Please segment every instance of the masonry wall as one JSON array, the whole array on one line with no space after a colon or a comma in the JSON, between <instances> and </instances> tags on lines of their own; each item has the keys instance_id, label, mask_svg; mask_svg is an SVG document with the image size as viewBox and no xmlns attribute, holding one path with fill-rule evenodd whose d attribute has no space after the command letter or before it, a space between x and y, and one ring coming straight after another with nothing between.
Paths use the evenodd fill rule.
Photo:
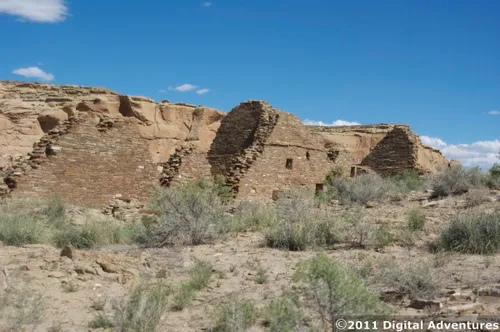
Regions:
<instances>
[{"instance_id":1,"label":"masonry wall","mask_svg":"<svg viewBox=\"0 0 500 332\"><path fill-rule=\"evenodd\" d=\"M362 166L367 166L381 175L390 175L410 169L418 169L417 164L417 157L418 151L417 142L415 136L410 133L408 127L396 127L387 134L361 163Z\"/></svg>"},{"instance_id":2,"label":"masonry wall","mask_svg":"<svg viewBox=\"0 0 500 332\"><path fill-rule=\"evenodd\" d=\"M282 190L288 187L303 187L315 190L316 184L323 183L326 174L332 165L326 160L325 152L294 146L287 146L289 147L266 145L263 152L241 180L239 184L238 198L244 198L259 197L272 198L274 190ZM287 159L292 159L291 169L287 167Z\"/></svg>"},{"instance_id":3,"label":"masonry wall","mask_svg":"<svg viewBox=\"0 0 500 332\"><path fill-rule=\"evenodd\" d=\"M144 202L158 184L159 172L156 165L151 160L151 156L148 151L148 141L141 138L135 119L131 118L113 123L111 128L98 130L96 126L98 120L88 116L83 116L73 127L69 132L60 138L55 144L57 155L51 156L36 169L30 171L18 181L16 189L11 193L15 196L32 195L42 195L47 196L57 194L64 198L68 203L92 207L102 207L116 194L121 194L125 197L138 199Z\"/></svg>"}]
</instances>

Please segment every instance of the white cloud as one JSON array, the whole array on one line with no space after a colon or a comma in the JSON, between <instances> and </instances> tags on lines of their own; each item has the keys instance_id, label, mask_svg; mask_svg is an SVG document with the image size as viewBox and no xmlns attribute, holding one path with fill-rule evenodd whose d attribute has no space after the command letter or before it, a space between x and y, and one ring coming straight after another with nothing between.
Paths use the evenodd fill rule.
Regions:
<instances>
[{"instance_id":1,"label":"white cloud","mask_svg":"<svg viewBox=\"0 0 500 332\"><path fill-rule=\"evenodd\" d=\"M212 6L214 4L211 2L204 2L200 5L203 7L207 8Z\"/></svg>"},{"instance_id":2,"label":"white cloud","mask_svg":"<svg viewBox=\"0 0 500 332\"><path fill-rule=\"evenodd\" d=\"M174 87L169 87L168 90L173 91L183 92L187 92L193 90L197 88L197 86L190 84L184 84Z\"/></svg>"},{"instance_id":3,"label":"white cloud","mask_svg":"<svg viewBox=\"0 0 500 332\"><path fill-rule=\"evenodd\" d=\"M205 94L211 91L209 90L211 89L203 88L205 89L201 89L197 91L195 92L200 95Z\"/></svg>"},{"instance_id":4,"label":"white cloud","mask_svg":"<svg viewBox=\"0 0 500 332\"><path fill-rule=\"evenodd\" d=\"M493 115L500 115L500 111L496 110L491 110L493 111L489 111L488 114Z\"/></svg>"},{"instance_id":5,"label":"white cloud","mask_svg":"<svg viewBox=\"0 0 500 332\"><path fill-rule=\"evenodd\" d=\"M44 71L37 67L29 67L25 68L20 68L13 71L12 73L18 75L23 76L29 78L36 78L47 81L53 81L55 77L51 74Z\"/></svg>"},{"instance_id":6,"label":"white cloud","mask_svg":"<svg viewBox=\"0 0 500 332\"><path fill-rule=\"evenodd\" d=\"M359 125L361 124L357 122L353 122L342 120L337 120L329 124L330 123L325 123L321 121L318 121L310 120L307 119L302 122L306 125L323 126L352 126Z\"/></svg>"},{"instance_id":7,"label":"white cloud","mask_svg":"<svg viewBox=\"0 0 500 332\"><path fill-rule=\"evenodd\" d=\"M163 89L160 89L158 92L163 94L164 93L167 91Z\"/></svg>"},{"instance_id":8,"label":"white cloud","mask_svg":"<svg viewBox=\"0 0 500 332\"><path fill-rule=\"evenodd\" d=\"M459 160L464 167L473 167L478 166L485 170L489 169L494 163L500 162L497 157L500 150L500 140L486 141L480 141L469 144L448 144L438 138L425 136L421 136L421 141L425 144L440 150L446 158Z\"/></svg>"},{"instance_id":9,"label":"white cloud","mask_svg":"<svg viewBox=\"0 0 500 332\"><path fill-rule=\"evenodd\" d=\"M0 0L0 13L16 16L25 21L31 21L39 23L53 23L63 21L69 15L67 7L64 0Z\"/></svg>"}]
</instances>

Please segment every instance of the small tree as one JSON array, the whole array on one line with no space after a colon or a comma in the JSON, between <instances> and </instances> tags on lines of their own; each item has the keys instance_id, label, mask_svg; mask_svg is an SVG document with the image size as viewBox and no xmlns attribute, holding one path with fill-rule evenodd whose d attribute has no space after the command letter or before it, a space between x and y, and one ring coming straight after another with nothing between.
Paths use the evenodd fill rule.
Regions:
<instances>
[{"instance_id":1,"label":"small tree","mask_svg":"<svg viewBox=\"0 0 500 332\"><path fill-rule=\"evenodd\" d=\"M299 262L297 270L294 276L294 280L303 282L306 293L313 301L324 326L331 326L331 331L335 331L335 320L345 315L371 315L373 316L388 313L387 309L379 300L377 296L369 291L361 279L350 275L337 263L332 261L325 255L321 254L310 260Z\"/></svg>"}]
</instances>

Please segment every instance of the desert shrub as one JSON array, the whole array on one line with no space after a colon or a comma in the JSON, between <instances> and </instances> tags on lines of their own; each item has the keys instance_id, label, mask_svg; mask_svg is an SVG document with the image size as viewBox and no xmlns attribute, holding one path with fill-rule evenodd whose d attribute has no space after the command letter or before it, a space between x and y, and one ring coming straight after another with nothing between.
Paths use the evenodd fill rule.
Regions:
<instances>
[{"instance_id":1,"label":"desert shrub","mask_svg":"<svg viewBox=\"0 0 500 332\"><path fill-rule=\"evenodd\" d=\"M231 231L239 232L240 231L244 231L248 229L257 230L270 225L276 220L276 210L274 206L266 203L249 201L241 201L237 207L231 223Z\"/></svg>"},{"instance_id":2,"label":"desert shrub","mask_svg":"<svg viewBox=\"0 0 500 332\"><path fill-rule=\"evenodd\" d=\"M378 282L386 287L396 291L399 296L407 296L411 299L420 298L430 298L434 297L439 289L439 279L429 263L424 261L418 262L404 266L401 266L392 260L389 260L381 263L378 274L374 277Z\"/></svg>"},{"instance_id":3,"label":"desert shrub","mask_svg":"<svg viewBox=\"0 0 500 332\"><path fill-rule=\"evenodd\" d=\"M257 314L255 306L253 302L245 300L240 300L233 298L217 307L215 326L213 330L215 332L224 332L245 331L255 322Z\"/></svg>"},{"instance_id":4,"label":"desert shrub","mask_svg":"<svg viewBox=\"0 0 500 332\"><path fill-rule=\"evenodd\" d=\"M393 237L387 225L380 225L373 233L373 243L375 247L380 248L384 247L388 245L393 242Z\"/></svg>"},{"instance_id":5,"label":"desert shrub","mask_svg":"<svg viewBox=\"0 0 500 332\"><path fill-rule=\"evenodd\" d=\"M29 244L46 243L49 235L44 224L35 218L22 212L18 214L0 214L0 239L5 245L18 246Z\"/></svg>"},{"instance_id":6,"label":"desert shrub","mask_svg":"<svg viewBox=\"0 0 500 332\"><path fill-rule=\"evenodd\" d=\"M213 267L211 263L206 261L200 260L196 260L195 263L188 273L190 278L190 282L195 290L200 290L207 286L213 273Z\"/></svg>"},{"instance_id":7,"label":"desert shrub","mask_svg":"<svg viewBox=\"0 0 500 332\"><path fill-rule=\"evenodd\" d=\"M419 231L423 230L424 226L425 226L426 216L424 212L421 209L417 208L413 208L408 212L407 219L407 226L410 231Z\"/></svg>"},{"instance_id":8,"label":"desert shrub","mask_svg":"<svg viewBox=\"0 0 500 332\"><path fill-rule=\"evenodd\" d=\"M191 283L187 282L181 282L180 286L177 289L173 297L173 301L171 309L175 311L181 311L189 305L193 300L196 294L196 290Z\"/></svg>"},{"instance_id":9,"label":"desert shrub","mask_svg":"<svg viewBox=\"0 0 500 332\"><path fill-rule=\"evenodd\" d=\"M39 294L27 289L22 286L16 287L8 284L6 288L0 287L0 317L4 319L5 326L9 332L16 332L27 331L27 327L29 327L34 331L42 322L45 315L45 299ZM0 330L2 330L2 326L0 324Z\"/></svg>"},{"instance_id":10,"label":"desert shrub","mask_svg":"<svg viewBox=\"0 0 500 332\"><path fill-rule=\"evenodd\" d=\"M97 315L89 322L88 326L91 328L96 329L100 328L104 329L108 329L114 327L114 326L111 320L103 314L101 313Z\"/></svg>"},{"instance_id":11,"label":"desert shrub","mask_svg":"<svg viewBox=\"0 0 500 332\"><path fill-rule=\"evenodd\" d=\"M418 171L414 170L404 170L404 171L395 175L391 176L391 181L399 188L405 191L413 191L421 189L425 183Z\"/></svg>"},{"instance_id":12,"label":"desert shrub","mask_svg":"<svg viewBox=\"0 0 500 332\"><path fill-rule=\"evenodd\" d=\"M184 185L168 188L162 188L156 193L150 202L150 206L159 215L158 222L151 227L150 232L151 237L148 242L148 246L160 247L177 244L184 245L195 245L211 243L216 239L222 228L227 218L225 217L222 202L211 186L204 186L197 183L189 183Z\"/></svg>"},{"instance_id":13,"label":"desert shrub","mask_svg":"<svg viewBox=\"0 0 500 332\"><path fill-rule=\"evenodd\" d=\"M445 250L473 254L488 254L500 252L500 211L490 213L488 212L471 212L458 215L441 234L438 246Z\"/></svg>"},{"instance_id":14,"label":"desert shrub","mask_svg":"<svg viewBox=\"0 0 500 332\"><path fill-rule=\"evenodd\" d=\"M266 283L268 279L268 275L267 271L263 266L259 266L255 278L255 282L258 284L262 284Z\"/></svg>"},{"instance_id":15,"label":"desert shrub","mask_svg":"<svg viewBox=\"0 0 500 332\"><path fill-rule=\"evenodd\" d=\"M364 205L369 202L381 200L388 192L390 188L388 182L377 174L362 174L354 179L340 178L335 178L328 182L328 192L344 204L349 205L355 204Z\"/></svg>"},{"instance_id":16,"label":"desert shrub","mask_svg":"<svg viewBox=\"0 0 500 332\"><path fill-rule=\"evenodd\" d=\"M301 326L303 319L303 314L300 309L300 305L298 296L293 294L285 294L270 301L264 309L264 317L263 322L270 332L295 331L299 327Z\"/></svg>"},{"instance_id":17,"label":"desert shrub","mask_svg":"<svg viewBox=\"0 0 500 332\"><path fill-rule=\"evenodd\" d=\"M487 201L489 196L489 190L485 188L473 188L468 191L465 195L465 206L466 208L470 208L478 206Z\"/></svg>"},{"instance_id":18,"label":"desert shrub","mask_svg":"<svg viewBox=\"0 0 500 332\"><path fill-rule=\"evenodd\" d=\"M431 177L430 182L433 192L432 197L442 197L452 195L459 195L464 193L474 187L478 187L483 185L485 181L485 177L478 168L468 169L464 169L459 166L452 167L443 169Z\"/></svg>"},{"instance_id":19,"label":"desert shrub","mask_svg":"<svg viewBox=\"0 0 500 332\"><path fill-rule=\"evenodd\" d=\"M340 178L344 177L345 173L342 167L338 166L334 166L328 171L325 177L325 181L328 183Z\"/></svg>"},{"instance_id":20,"label":"desert shrub","mask_svg":"<svg viewBox=\"0 0 500 332\"><path fill-rule=\"evenodd\" d=\"M490 169L488 173L487 186L491 189L500 189L500 165L499 163L495 163Z\"/></svg>"},{"instance_id":21,"label":"desert shrub","mask_svg":"<svg viewBox=\"0 0 500 332\"><path fill-rule=\"evenodd\" d=\"M268 247L283 249L293 251L298 251L319 246L338 242L337 232L335 230L335 222L327 212L315 208L313 199L305 192L298 191L286 193L283 197L279 198L276 204L277 218L264 230L265 242Z\"/></svg>"},{"instance_id":22,"label":"desert shrub","mask_svg":"<svg viewBox=\"0 0 500 332\"><path fill-rule=\"evenodd\" d=\"M43 209L42 212L52 223L56 222L60 222L66 218L66 205L61 197L56 195L52 197L47 200L46 205Z\"/></svg>"},{"instance_id":23,"label":"desert shrub","mask_svg":"<svg viewBox=\"0 0 500 332\"><path fill-rule=\"evenodd\" d=\"M188 272L189 277L190 277L188 281L182 282L174 295L172 309L177 310L182 310L189 305L192 301L197 291L201 290L208 285L213 274L213 266L209 262L200 260L196 260L194 265Z\"/></svg>"},{"instance_id":24,"label":"desert shrub","mask_svg":"<svg viewBox=\"0 0 500 332\"><path fill-rule=\"evenodd\" d=\"M500 164L498 163L496 163L490 168L489 173L492 177L500 177Z\"/></svg>"},{"instance_id":25,"label":"desert shrub","mask_svg":"<svg viewBox=\"0 0 500 332\"><path fill-rule=\"evenodd\" d=\"M130 242L133 235L128 229L110 220L91 220L81 225L68 224L60 230L54 230L52 242L58 247L62 247L66 245L71 245L78 249L89 249L101 245L124 243Z\"/></svg>"},{"instance_id":26,"label":"desert shrub","mask_svg":"<svg viewBox=\"0 0 500 332\"><path fill-rule=\"evenodd\" d=\"M321 254L310 260L300 262L294 275L294 280L302 283L307 298L311 299L315 310L319 315L324 326L328 324L333 325L335 317L341 317L351 315L369 316L370 315L383 315L388 311L379 300L377 296L369 291L361 279L353 275L349 275L339 264L330 260L326 255Z\"/></svg>"},{"instance_id":27,"label":"desert shrub","mask_svg":"<svg viewBox=\"0 0 500 332\"><path fill-rule=\"evenodd\" d=\"M373 224L366 221L363 208L357 207L347 210L343 216L343 225L342 229L343 237L344 241L358 247L364 247L371 239L373 232Z\"/></svg>"},{"instance_id":28,"label":"desert shrub","mask_svg":"<svg viewBox=\"0 0 500 332\"><path fill-rule=\"evenodd\" d=\"M130 242L135 233L127 228L122 226L111 219L102 216L82 215L89 220L82 225L75 225L66 218L66 208L64 203L58 196L47 199L22 200L12 199L5 200L0 203L0 240L8 245L18 246L26 244L54 244L60 247L70 243L77 248L90 248L99 245Z\"/></svg>"},{"instance_id":29,"label":"desert shrub","mask_svg":"<svg viewBox=\"0 0 500 332\"><path fill-rule=\"evenodd\" d=\"M167 300L170 293L170 288L162 282L157 282L153 283L145 281L136 286L128 297L114 304L113 307L114 315L113 324L118 332L155 332L161 319L167 308Z\"/></svg>"}]
</instances>

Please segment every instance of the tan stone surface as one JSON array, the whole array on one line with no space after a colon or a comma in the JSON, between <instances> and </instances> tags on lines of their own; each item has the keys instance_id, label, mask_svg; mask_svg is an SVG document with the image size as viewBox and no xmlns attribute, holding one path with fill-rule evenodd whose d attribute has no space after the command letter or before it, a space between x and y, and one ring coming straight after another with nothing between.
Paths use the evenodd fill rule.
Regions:
<instances>
[{"instance_id":1,"label":"tan stone surface","mask_svg":"<svg viewBox=\"0 0 500 332\"><path fill-rule=\"evenodd\" d=\"M0 196L10 192L6 185L12 189L16 188L17 194L60 194L74 204L93 205L105 204L111 197L119 193L143 200L159 182L160 171L157 164L167 162L177 148L188 142L206 154L225 113L212 108L183 104L157 103L149 98L138 96L123 96L106 89L76 86L59 86L47 84L0 81L0 174L4 180L0 185Z\"/></svg>"}]
</instances>

